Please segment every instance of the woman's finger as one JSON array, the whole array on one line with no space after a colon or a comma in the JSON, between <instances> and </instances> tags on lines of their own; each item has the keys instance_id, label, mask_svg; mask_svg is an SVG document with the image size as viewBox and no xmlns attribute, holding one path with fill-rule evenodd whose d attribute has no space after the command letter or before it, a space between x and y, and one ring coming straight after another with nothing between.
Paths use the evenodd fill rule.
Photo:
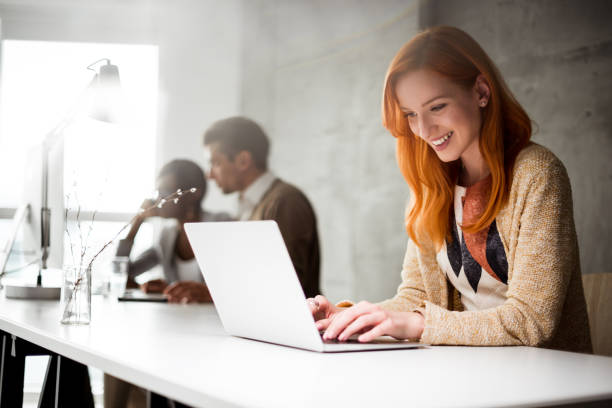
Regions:
<instances>
[{"instance_id":1,"label":"woman's finger","mask_svg":"<svg viewBox=\"0 0 612 408\"><path fill-rule=\"evenodd\" d=\"M358 341L364 343L369 342L379 337L384 335L389 334L393 325L392 319L388 317L382 321L377 325L370 330L362 334L358 337Z\"/></svg>"},{"instance_id":2,"label":"woman's finger","mask_svg":"<svg viewBox=\"0 0 612 408\"><path fill-rule=\"evenodd\" d=\"M331 305L327 298L321 295L316 295L313 299L319 306L321 308L327 308Z\"/></svg>"},{"instance_id":3,"label":"woman's finger","mask_svg":"<svg viewBox=\"0 0 612 408\"><path fill-rule=\"evenodd\" d=\"M349 324L338 336L338 340L342 341L346 341L349 337L356 333L360 331L377 325L386 318L385 313L381 311L377 311L377 312L365 314L358 317Z\"/></svg>"},{"instance_id":4,"label":"woman's finger","mask_svg":"<svg viewBox=\"0 0 612 408\"><path fill-rule=\"evenodd\" d=\"M306 302L312 314L318 313L320 305L318 301L313 298L308 298L307 297Z\"/></svg>"},{"instance_id":5,"label":"woman's finger","mask_svg":"<svg viewBox=\"0 0 612 408\"><path fill-rule=\"evenodd\" d=\"M163 293L167 295L172 295L174 296L178 290L180 290L182 286L181 283L182 282L176 282L166 287Z\"/></svg>"},{"instance_id":6,"label":"woman's finger","mask_svg":"<svg viewBox=\"0 0 612 408\"><path fill-rule=\"evenodd\" d=\"M190 290L189 292L188 288L180 287L176 287L170 294L174 297L180 298L187 297L190 295Z\"/></svg>"},{"instance_id":7,"label":"woman's finger","mask_svg":"<svg viewBox=\"0 0 612 408\"><path fill-rule=\"evenodd\" d=\"M319 331L327 329L332 319L330 318L326 318L316 321L315 324L316 326Z\"/></svg>"},{"instance_id":8,"label":"woman's finger","mask_svg":"<svg viewBox=\"0 0 612 408\"><path fill-rule=\"evenodd\" d=\"M367 302L360 302L360 303L335 315L334 318L329 326L326 330L323 339L328 340L336 338L340 332L341 332L354 320L361 315L372 311L375 306Z\"/></svg>"}]
</instances>

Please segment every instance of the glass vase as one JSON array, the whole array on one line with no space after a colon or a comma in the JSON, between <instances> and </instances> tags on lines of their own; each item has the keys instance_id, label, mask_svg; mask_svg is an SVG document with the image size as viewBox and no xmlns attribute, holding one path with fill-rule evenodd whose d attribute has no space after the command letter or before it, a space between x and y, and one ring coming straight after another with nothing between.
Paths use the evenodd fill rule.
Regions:
<instances>
[{"instance_id":1,"label":"glass vase","mask_svg":"<svg viewBox=\"0 0 612 408\"><path fill-rule=\"evenodd\" d=\"M91 320L91 267L65 267L63 273L63 282L62 286L60 307L61 313L61 324L89 324Z\"/></svg>"}]
</instances>

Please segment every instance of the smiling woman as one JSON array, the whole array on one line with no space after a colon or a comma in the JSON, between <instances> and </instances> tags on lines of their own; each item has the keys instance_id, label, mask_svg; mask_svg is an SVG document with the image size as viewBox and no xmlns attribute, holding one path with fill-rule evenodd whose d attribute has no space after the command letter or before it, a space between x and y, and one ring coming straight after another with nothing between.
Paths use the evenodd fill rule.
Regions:
<instances>
[{"instance_id":1,"label":"smiling woman","mask_svg":"<svg viewBox=\"0 0 612 408\"><path fill-rule=\"evenodd\" d=\"M383 104L383 123L397 140L398 165L411 189L412 199L407 212L406 225L410 240L405 256L401 283L395 297L376 305L363 301L344 310L320 296L309 302L319 329L325 329L324 338L345 340L355 333L361 333L359 341L369 341L382 334L399 338L416 338L431 344L476 345L525 345L588 352L591 347L580 269L569 179L562 163L548 149L530 142L531 128L529 117L514 98L493 63L482 49L467 33L452 27L436 27L420 33L403 47L391 62L385 82Z\"/></svg>"}]
</instances>

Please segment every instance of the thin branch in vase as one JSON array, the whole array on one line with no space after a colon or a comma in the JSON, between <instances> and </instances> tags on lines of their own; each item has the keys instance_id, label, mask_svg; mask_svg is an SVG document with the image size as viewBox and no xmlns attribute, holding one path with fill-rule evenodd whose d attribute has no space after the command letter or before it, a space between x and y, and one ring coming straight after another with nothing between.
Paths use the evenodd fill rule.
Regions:
<instances>
[{"instance_id":1,"label":"thin branch in vase","mask_svg":"<svg viewBox=\"0 0 612 408\"><path fill-rule=\"evenodd\" d=\"M69 243L72 260L72 264L75 265L75 258L74 254L72 238L69 230L68 219L69 210L68 206L65 210L65 230L69 240ZM66 196L67 200L68 202L68 196Z\"/></svg>"},{"instance_id":2,"label":"thin branch in vase","mask_svg":"<svg viewBox=\"0 0 612 408\"><path fill-rule=\"evenodd\" d=\"M86 268L85 271L90 270L94 262L100 254L116 240L126 228L130 226L136 219L140 213L149 211L155 208L161 208L170 201L177 205L183 195L196 192L197 188L193 187L187 190L178 189L174 193L159 199L151 206L142 210L136 215L117 232L112 239L105 244L103 246L91 259ZM63 314L63 318L67 318L69 314L71 302L83 278L83 264L81 258L81 263L79 267L79 275L74 284L73 285L73 289L67 302ZM85 255L82 252L82 257ZM80 206L78 210L80 213ZM77 215L77 221L78 219L78 213Z\"/></svg>"},{"instance_id":3,"label":"thin branch in vase","mask_svg":"<svg viewBox=\"0 0 612 408\"><path fill-rule=\"evenodd\" d=\"M88 243L89 243L89 239L93 229L93 227L98 210L99 209L95 208L89 226L89 228L87 236L85 242L85 251L89 248ZM100 201L102 197L103 196L102 191L100 191L97 198L96 202L100 202ZM105 184L107 180L105 178Z\"/></svg>"},{"instance_id":4,"label":"thin branch in vase","mask_svg":"<svg viewBox=\"0 0 612 408\"><path fill-rule=\"evenodd\" d=\"M83 237L80 219L81 205L80 207L80 203L77 208L76 222L79 235L80 247L80 256L79 267L82 267L84 259L85 254L85 250L83 244Z\"/></svg>"},{"instance_id":5,"label":"thin branch in vase","mask_svg":"<svg viewBox=\"0 0 612 408\"><path fill-rule=\"evenodd\" d=\"M177 191L156 201L155 204L147 208L141 210L140 213L144 212L149 211L155 208L161 208L170 201L172 200L175 205L179 202L180 197L186 193L195 193L197 190L197 188L193 187L189 189L184 191L178 188ZM105 244L99 252L94 255L89 263L88 267L90 267L98 256L121 235L122 232L135 221L139 214L137 214L126 224L118 231L112 239Z\"/></svg>"},{"instance_id":6,"label":"thin branch in vase","mask_svg":"<svg viewBox=\"0 0 612 408\"><path fill-rule=\"evenodd\" d=\"M94 224L97 213L97 209L95 209L92 215L92 217L90 223L89 228L85 242L85 245L83 251L83 256L85 256L86 252L89 247L88 245L90 236L93 229L93 224Z\"/></svg>"}]
</instances>

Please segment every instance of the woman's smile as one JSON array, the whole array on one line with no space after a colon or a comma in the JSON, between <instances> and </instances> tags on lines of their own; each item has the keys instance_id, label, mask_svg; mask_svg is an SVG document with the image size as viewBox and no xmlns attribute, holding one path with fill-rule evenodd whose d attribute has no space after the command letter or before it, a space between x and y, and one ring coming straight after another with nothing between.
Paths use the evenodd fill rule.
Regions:
<instances>
[{"instance_id":1,"label":"woman's smile","mask_svg":"<svg viewBox=\"0 0 612 408\"><path fill-rule=\"evenodd\" d=\"M438 151L443 150L449 143L450 139L452 136L454 132L453 131L449 131L449 132L445 134L441 137L435 140L434 140L430 142L434 145L434 149Z\"/></svg>"}]
</instances>

